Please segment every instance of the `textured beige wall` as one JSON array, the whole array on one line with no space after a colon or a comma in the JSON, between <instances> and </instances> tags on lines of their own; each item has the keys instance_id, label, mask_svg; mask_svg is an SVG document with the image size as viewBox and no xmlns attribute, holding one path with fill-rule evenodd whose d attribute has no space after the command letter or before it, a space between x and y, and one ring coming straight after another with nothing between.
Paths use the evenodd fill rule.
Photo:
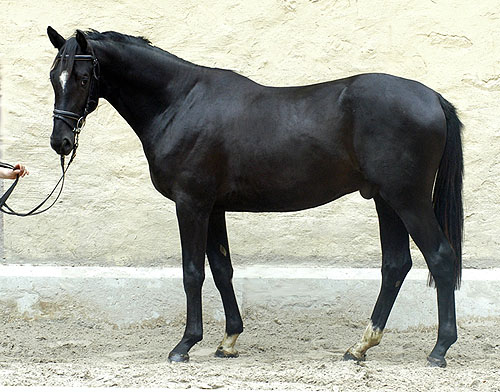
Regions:
<instances>
[{"instance_id":1,"label":"textured beige wall","mask_svg":"<svg viewBox=\"0 0 500 392\"><path fill-rule=\"evenodd\" d=\"M33 173L22 182L12 199L12 206L24 210L45 196L58 177L58 158L49 146L53 98L48 72L55 53L44 32L49 24L67 37L77 29L113 30L147 37L156 45L194 63L235 70L261 83L280 86L308 84L371 71L384 72L418 80L441 93L457 106L465 126L464 139L466 166L465 195L466 225L465 266L495 266L499 258L499 206L500 72L500 14L498 0L476 2L446 0L424 1L310 0L202 1L198 0L168 1L105 0L85 2L75 1L0 1L0 58L2 73L2 157L9 162L24 161ZM62 200L51 212L38 217L22 219L4 216L4 262L128 265L180 265L180 248L173 203L160 196L152 187L141 146L133 131L104 100L98 110L90 116L81 137L77 159L70 170ZM277 214L228 213L229 236L235 264L247 262L308 263L361 266L378 266L380 256L377 221L373 203L355 194L317 209L295 213ZM417 251L417 265L422 263Z\"/></svg>"}]
</instances>

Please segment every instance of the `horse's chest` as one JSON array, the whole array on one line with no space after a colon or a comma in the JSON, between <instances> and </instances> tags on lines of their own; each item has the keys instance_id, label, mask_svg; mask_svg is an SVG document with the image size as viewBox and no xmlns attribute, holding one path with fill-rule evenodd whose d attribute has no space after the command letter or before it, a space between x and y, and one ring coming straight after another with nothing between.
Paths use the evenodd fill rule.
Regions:
<instances>
[{"instance_id":1,"label":"horse's chest","mask_svg":"<svg viewBox=\"0 0 500 392\"><path fill-rule=\"evenodd\" d=\"M150 160L149 165L151 179L154 186L162 195L173 201L177 201L179 195L188 194L193 197L199 194L203 194L203 189L207 188L206 182L212 177L203 172L203 165L194 162L196 159L191 159L185 154L167 154L158 159Z\"/></svg>"}]
</instances>

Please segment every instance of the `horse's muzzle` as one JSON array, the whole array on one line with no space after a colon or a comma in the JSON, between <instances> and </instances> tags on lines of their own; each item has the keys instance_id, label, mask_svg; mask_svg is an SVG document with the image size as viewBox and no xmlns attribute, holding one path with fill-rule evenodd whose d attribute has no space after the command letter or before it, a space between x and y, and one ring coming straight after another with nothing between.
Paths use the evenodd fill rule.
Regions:
<instances>
[{"instance_id":1,"label":"horse's muzzle","mask_svg":"<svg viewBox=\"0 0 500 392\"><path fill-rule=\"evenodd\" d=\"M60 155L69 155L73 149L73 147L74 143L68 137L64 137L61 139L56 139L51 136L50 141L51 146L56 153Z\"/></svg>"}]
</instances>

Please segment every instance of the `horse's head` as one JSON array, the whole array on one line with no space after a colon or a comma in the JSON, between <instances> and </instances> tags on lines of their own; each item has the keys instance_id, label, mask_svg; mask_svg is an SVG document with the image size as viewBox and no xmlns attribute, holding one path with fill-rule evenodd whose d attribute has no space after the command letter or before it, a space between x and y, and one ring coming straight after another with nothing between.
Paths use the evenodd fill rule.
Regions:
<instances>
[{"instance_id":1,"label":"horse's head","mask_svg":"<svg viewBox=\"0 0 500 392\"><path fill-rule=\"evenodd\" d=\"M55 94L54 117L53 131L51 137L51 146L59 155L67 155L77 147L78 135L85 122L86 116L96 108L99 96L98 91L99 68L97 59L83 32L77 30L76 35L66 40L49 25L47 32L50 40L58 52L50 72L50 78Z\"/></svg>"}]
</instances>

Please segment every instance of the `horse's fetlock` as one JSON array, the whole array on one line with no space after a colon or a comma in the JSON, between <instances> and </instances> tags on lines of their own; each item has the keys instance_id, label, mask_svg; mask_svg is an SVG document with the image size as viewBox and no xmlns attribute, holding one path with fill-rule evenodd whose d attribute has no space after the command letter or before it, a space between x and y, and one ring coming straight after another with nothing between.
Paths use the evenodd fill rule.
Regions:
<instances>
[{"instance_id":1,"label":"horse's fetlock","mask_svg":"<svg viewBox=\"0 0 500 392\"><path fill-rule=\"evenodd\" d=\"M234 322L228 322L226 326L226 331L228 335L241 334L243 331L244 330L242 321L240 319L239 323L238 321Z\"/></svg>"},{"instance_id":2,"label":"horse's fetlock","mask_svg":"<svg viewBox=\"0 0 500 392\"><path fill-rule=\"evenodd\" d=\"M187 343L188 341L190 345L193 345L203 340L203 333L201 332L196 332L194 333L190 333L185 335L183 341L184 339Z\"/></svg>"},{"instance_id":3,"label":"horse's fetlock","mask_svg":"<svg viewBox=\"0 0 500 392\"><path fill-rule=\"evenodd\" d=\"M458 337L458 335L456 325L449 325L447 326L442 326L439 331L439 336L441 341L443 341L443 344L446 345L450 346L457 341Z\"/></svg>"}]
</instances>

